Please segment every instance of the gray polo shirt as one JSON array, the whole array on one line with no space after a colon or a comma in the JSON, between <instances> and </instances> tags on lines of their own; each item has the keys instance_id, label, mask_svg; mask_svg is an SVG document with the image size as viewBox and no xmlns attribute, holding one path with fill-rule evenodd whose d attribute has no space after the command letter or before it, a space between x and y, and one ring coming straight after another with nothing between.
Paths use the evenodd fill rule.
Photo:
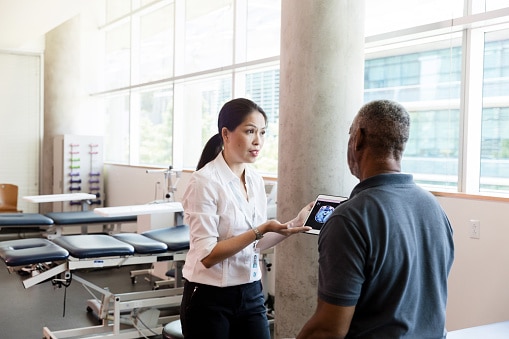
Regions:
<instances>
[{"instance_id":1,"label":"gray polo shirt","mask_svg":"<svg viewBox=\"0 0 509 339\"><path fill-rule=\"evenodd\" d=\"M318 297L328 303L341 306L356 306L348 337L377 338L443 338L445 334L445 311L447 299L447 280L454 257L453 232L447 217L433 195L416 185L411 175L403 174L383 174L366 179L355 187L348 201L338 206L324 226L319 236L319 276Z\"/></svg>"}]
</instances>

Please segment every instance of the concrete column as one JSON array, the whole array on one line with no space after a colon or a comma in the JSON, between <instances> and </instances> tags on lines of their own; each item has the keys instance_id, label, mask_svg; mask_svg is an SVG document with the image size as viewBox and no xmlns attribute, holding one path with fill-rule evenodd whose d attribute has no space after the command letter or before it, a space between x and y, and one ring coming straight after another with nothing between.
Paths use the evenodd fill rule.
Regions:
<instances>
[{"instance_id":1,"label":"concrete column","mask_svg":"<svg viewBox=\"0 0 509 339\"><path fill-rule=\"evenodd\" d=\"M44 72L44 132L42 157L41 194L53 194L53 140L55 136L67 134L82 135L104 135L104 130L103 122L95 100L89 94L93 89L95 79L97 72L95 62L98 45L93 42L97 40L98 29L96 21L90 19L94 14L95 7L87 2L87 7L81 10L80 14L73 17L52 30L45 35ZM41 204L39 210L43 213L50 212L53 204Z\"/></svg>"},{"instance_id":2,"label":"concrete column","mask_svg":"<svg viewBox=\"0 0 509 339\"><path fill-rule=\"evenodd\" d=\"M53 137L62 134L70 134L78 128L80 108L80 90L81 86L80 73L80 58L81 42L80 17L76 16L46 34L44 68L45 72L44 77L44 128L41 194L49 194L53 193L52 187L53 183L52 169L53 165ZM42 213L51 211L51 204L41 204L40 209Z\"/></svg>"},{"instance_id":3,"label":"concrete column","mask_svg":"<svg viewBox=\"0 0 509 339\"><path fill-rule=\"evenodd\" d=\"M364 52L364 0L282 0L280 79L280 114L278 192L278 219L283 221L290 220L307 203L313 200L320 193L347 196L358 180L350 174L346 157L349 128L353 118L363 102ZM275 250L276 291L275 300L275 338L294 338L315 310L318 266L317 235L299 234L278 245Z\"/></svg>"}]
</instances>

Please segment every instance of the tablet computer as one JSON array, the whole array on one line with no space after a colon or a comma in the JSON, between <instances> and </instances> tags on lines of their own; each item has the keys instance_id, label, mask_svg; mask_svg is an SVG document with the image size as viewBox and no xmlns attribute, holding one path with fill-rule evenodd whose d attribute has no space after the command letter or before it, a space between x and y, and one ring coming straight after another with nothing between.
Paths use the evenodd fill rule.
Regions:
<instances>
[{"instance_id":1,"label":"tablet computer","mask_svg":"<svg viewBox=\"0 0 509 339\"><path fill-rule=\"evenodd\" d=\"M320 194L316 199L314 204L310 212L304 225L307 226L312 227L312 229L305 232L311 234L319 234L320 230L323 225L331 215L335 208L343 202L348 199L345 197Z\"/></svg>"}]
</instances>

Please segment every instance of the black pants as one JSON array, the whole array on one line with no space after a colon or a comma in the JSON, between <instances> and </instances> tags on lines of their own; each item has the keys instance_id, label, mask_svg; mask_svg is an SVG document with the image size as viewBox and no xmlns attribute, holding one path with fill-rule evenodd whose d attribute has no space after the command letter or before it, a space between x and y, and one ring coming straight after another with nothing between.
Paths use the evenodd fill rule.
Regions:
<instances>
[{"instance_id":1,"label":"black pants","mask_svg":"<svg viewBox=\"0 0 509 339\"><path fill-rule=\"evenodd\" d=\"M261 281L230 287L217 287L185 281L180 316L183 334L186 339L261 339L270 339L270 331L265 309Z\"/></svg>"}]
</instances>

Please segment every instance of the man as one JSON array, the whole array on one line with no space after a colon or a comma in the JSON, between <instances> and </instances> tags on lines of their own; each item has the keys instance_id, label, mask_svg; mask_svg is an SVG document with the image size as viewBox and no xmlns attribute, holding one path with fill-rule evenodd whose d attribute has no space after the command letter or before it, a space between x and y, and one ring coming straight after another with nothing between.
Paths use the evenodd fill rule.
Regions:
<instances>
[{"instance_id":1,"label":"man","mask_svg":"<svg viewBox=\"0 0 509 339\"><path fill-rule=\"evenodd\" d=\"M352 174L360 180L348 200L337 207L321 230L318 241L319 263L318 303L314 314L303 327L297 338L442 338L446 337L445 324L445 311L447 299L447 280L454 257L453 233L447 217L433 195L416 185L411 175L401 173L401 158L409 136L410 118L406 110L398 103L386 100L379 100L368 103L361 108L351 125L348 146L348 163Z\"/></svg>"}]
</instances>

